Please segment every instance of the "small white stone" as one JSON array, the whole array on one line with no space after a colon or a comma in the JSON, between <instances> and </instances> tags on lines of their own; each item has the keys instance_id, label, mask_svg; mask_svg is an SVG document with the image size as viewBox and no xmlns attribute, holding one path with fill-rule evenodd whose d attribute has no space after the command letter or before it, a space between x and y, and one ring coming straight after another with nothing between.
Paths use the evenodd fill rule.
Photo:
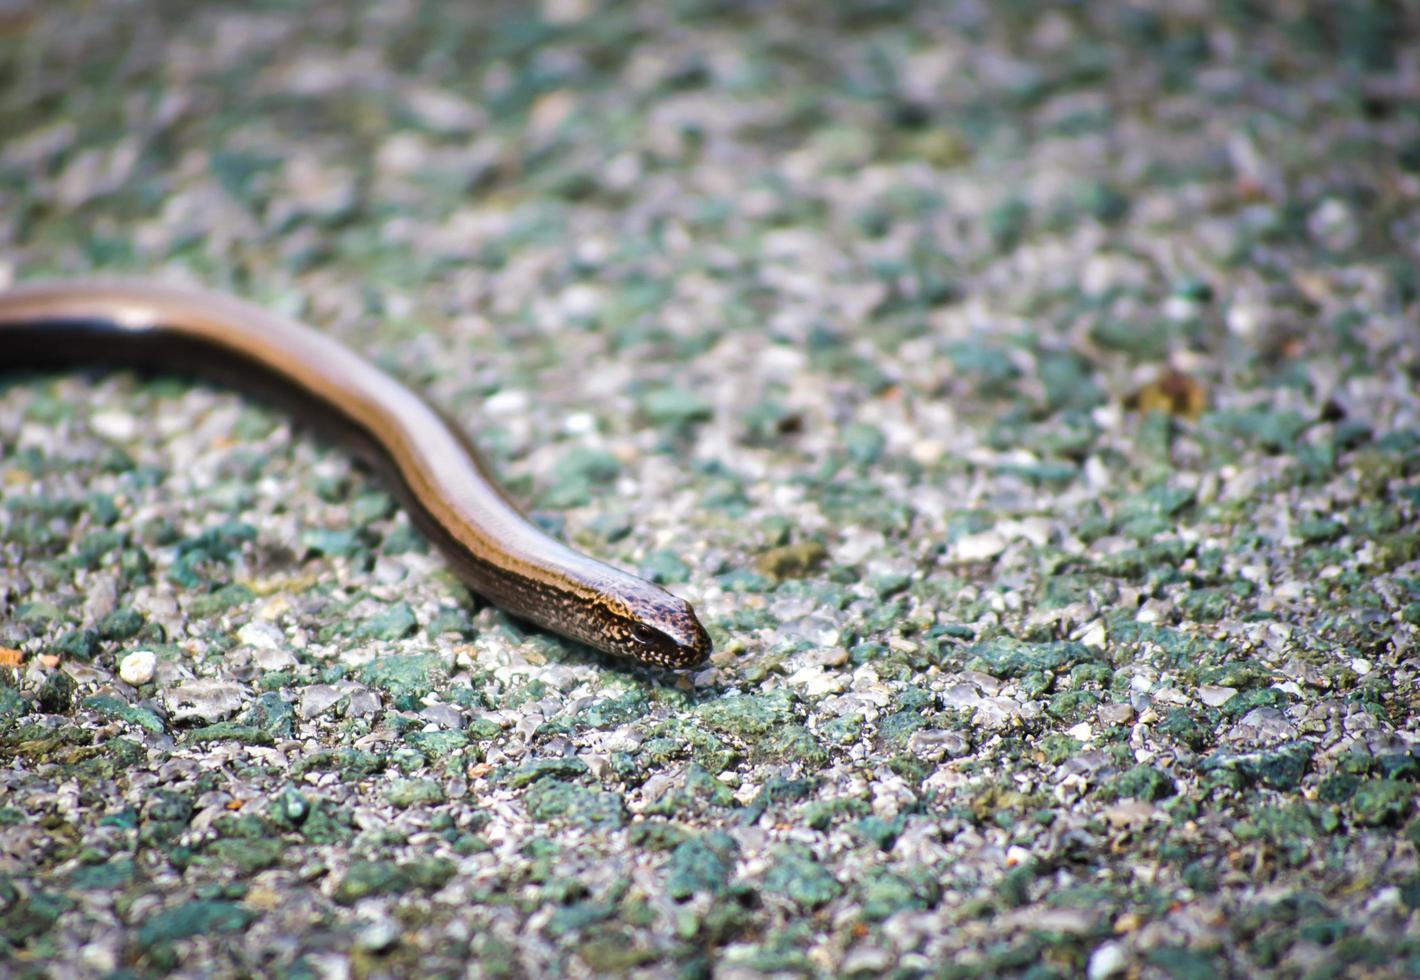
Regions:
<instances>
[{"instance_id":1,"label":"small white stone","mask_svg":"<svg viewBox=\"0 0 1420 980\"><path fill-rule=\"evenodd\" d=\"M420 717L441 729L454 730L459 730L463 728L463 714L455 706L439 703L426 706L420 713Z\"/></svg>"},{"instance_id":2,"label":"small white stone","mask_svg":"<svg viewBox=\"0 0 1420 980\"><path fill-rule=\"evenodd\" d=\"M945 757L954 758L965 754L969 749L969 745L964 737L955 732L939 729L925 729L913 733L908 739L907 750L914 755L932 761L939 761Z\"/></svg>"},{"instance_id":3,"label":"small white stone","mask_svg":"<svg viewBox=\"0 0 1420 980\"><path fill-rule=\"evenodd\" d=\"M1098 620L1086 625L1083 630L1078 632L1077 640L1087 647L1094 649L1103 649L1107 642L1107 631L1103 620Z\"/></svg>"},{"instance_id":4,"label":"small white stone","mask_svg":"<svg viewBox=\"0 0 1420 980\"><path fill-rule=\"evenodd\" d=\"M365 689L358 691L352 692L346 712L347 717L358 718L365 718L375 716L381 709L380 695L373 691Z\"/></svg>"},{"instance_id":5,"label":"small white stone","mask_svg":"<svg viewBox=\"0 0 1420 980\"><path fill-rule=\"evenodd\" d=\"M527 392L520 389L509 388L500 391L488 397L483 403L483 409L487 414L496 416L507 415L519 415L526 411L529 403L529 398Z\"/></svg>"},{"instance_id":6,"label":"small white stone","mask_svg":"<svg viewBox=\"0 0 1420 980\"><path fill-rule=\"evenodd\" d=\"M1033 928L1046 932L1062 934L1079 935L1092 931L1095 927L1097 919L1090 911L1082 909L1058 908L1041 910L1031 909L1016 913L1030 922Z\"/></svg>"},{"instance_id":7,"label":"small white stone","mask_svg":"<svg viewBox=\"0 0 1420 980\"><path fill-rule=\"evenodd\" d=\"M280 671L296 666L298 662L292 651L282 648L270 649L252 648L253 660L263 671Z\"/></svg>"},{"instance_id":8,"label":"small white stone","mask_svg":"<svg viewBox=\"0 0 1420 980\"><path fill-rule=\"evenodd\" d=\"M1020 713L1019 706L1009 698L994 697L982 699L972 716L972 723L975 727L991 730L1005 729Z\"/></svg>"},{"instance_id":9,"label":"small white stone","mask_svg":"<svg viewBox=\"0 0 1420 980\"><path fill-rule=\"evenodd\" d=\"M828 646L812 652L808 656L809 663L824 667L834 667L841 666L847 663L850 655L847 649L842 646Z\"/></svg>"},{"instance_id":10,"label":"small white stone","mask_svg":"<svg viewBox=\"0 0 1420 980\"><path fill-rule=\"evenodd\" d=\"M1272 743L1298 737L1296 728L1279 709L1269 707L1258 707L1248 712L1232 726L1224 736L1229 741L1261 743Z\"/></svg>"},{"instance_id":11,"label":"small white stone","mask_svg":"<svg viewBox=\"0 0 1420 980\"><path fill-rule=\"evenodd\" d=\"M1132 705L1125 703L1100 705L1097 711L1097 716L1101 724L1107 726L1118 726L1128 724L1134 720L1136 713Z\"/></svg>"},{"instance_id":12,"label":"small white stone","mask_svg":"<svg viewBox=\"0 0 1420 980\"><path fill-rule=\"evenodd\" d=\"M1160 811L1153 803L1141 800L1132 800L1106 807L1101 814L1112 827L1130 827L1144 825L1160 816Z\"/></svg>"},{"instance_id":13,"label":"small white stone","mask_svg":"<svg viewBox=\"0 0 1420 980\"><path fill-rule=\"evenodd\" d=\"M1196 301L1180 296L1170 296L1163 304L1164 315L1169 319L1175 321L1186 321L1198 317L1199 305Z\"/></svg>"},{"instance_id":14,"label":"small white stone","mask_svg":"<svg viewBox=\"0 0 1420 980\"><path fill-rule=\"evenodd\" d=\"M1274 312L1264 303L1244 300L1232 305L1225 314L1225 322L1229 330L1236 336L1247 341L1255 341L1267 335L1274 318Z\"/></svg>"},{"instance_id":15,"label":"small white stone","mask_svg":"<svg viewBox=\"0 0 1420 980\"><path fill-rule=\"evenodd\" d=\"M867 945L856 947L848 952L843 961L841 967L844 974L865 973L880 973L887 970L892 964L892 956L887 950L876 946Z\"/></svg>"},{"instance_id":16,"label":"small white stone","mask_svg":"<svg viewBox=\"0 0 1420 980\"><path fill-rule=\"evenodd\" d=\"M363 926L357 933L355 938L356 944L360 949L372 952L379 952L390 949L398 942L401 936L401 927L393 919L381 917Z\"/></svg>"},{"instance_id":17,"label":"small white stone","mask_svg":"<svg viewBox=\"0 0 1420 980\"><path fill-rule=\"evenodd\" d=\"M1067 733L1070 737L1082 742L1087 742L1091 740L1093 736L1092 727L1088 722L1082 722L1067 730Z\"/></svg>"},{"instance_id":18,"label":"small white stone","mask_svg":"<svg viewBox=\"0 0 1420 980\"><path fill-rule=\"evenodd\" d=\"M259 620L274 621L286 613L291 607L291 600L284 595L277 595L263 603L258 609L256 615Z\"/></svg>"},{"instance_id":19,"label":"small white stone","mask_svg":"<svg viewBox=\"0 0 1420 980\"><path fill-rule=\"evenodd\" d=\"M54 439L54 434L52 426L26 422L20 425L16 445L20 449L29 449L52 446Z\"/></svg>"},{"instance_id":20,"label":"small white stone","mask_svg":"<svg viewBox=\"0 0 1420 980\"><path fill-rule=\"evenodd\" d=\"M1115 942L1106 942L1096 948L1090 956L1087 968L1088 980L1104 980L1123 972L1127 965L1127 956L1122 945Z\"/></svg>"},{"instance_id":21,"label":"small white stone","mask_svg":"<svg viewBox=\"0 0 1420 980\"><path fill-rule=\"evenodd\" d=\"M1043 547L1049 543L1056 533L1055 525L1050 521L1044 518L1034 517L1028 517L1017 521L1003 522L1002 531L1013 537L1023 538L1036 547Z\"/></svg>"},{"instance_id":22,"label":"small white stone","mask_svg":"<svg viewBox=\"0 0 1420 980\"><path fill-rule=\"evenodd\" d=\"M1350 663L1351 668L1356 674L1364 676L1372 671L1373 665L1371 661L1363 658L1355 658Z\"/></svg>"},{"instance_id":23,"label":"small white stone","mask_svg":"<svg viewBox=\"0 0 1420 980\"><path fill-rule=\"evenodd\" d=\"M563 422L563 429L567 434L575 436L589 435L595 433L597 429L597 421L596 416L588 412L575 412L568 415Z\"/></svg>"},{"instance_id":24,"label":"small white stone","mask_svg":"<svg viewBox=\"0 0 1420 980\"><path fill-rule=\"evenodd\" d=\"M901 637L894 636L888 638L888 645L890 649L898 653L913 654L920 649L919 645L914 642Z\"/></svg>"},{"instance_id":25,"label":"small white stone","mask_svg":"<svg viewBox=\"0 0 1420 980\"><path fill-rule=\"evenodd\" d=\"M1201 685L1197 692L1199 700L1211 707L1220 707L1228 702L1238 693L1237 689L1230 687L1207 685Z\"/></svg>"},{"instance_id":26,"label":"small white stone","mask_svg":"<svg viewBox=\"0 0 1420 980\"><path fill-rule=\"evenodd\" d=\"M324 684L313 684L305 687L301 692L299 713L303 720L309 720L326 712L339 703L346 694L330 685Z\"/></svg>"},{"instance_id":27,"label":"small white stone","mask_svg":"<svg viewBox=\"0 0 1420 980\"><path fill-rule=\"evenodd\" d=\"M132 413L117 411L106 411L93 414L90 419L90 424L96 434L111 441L124 442L132 440L137 433L136 421Z\"/></svg>"},{"instance_id":28,"label":"small white stone","mask_svg":"<svg viewBox=\"0 0 1420 980\"><path fill-rule=\"evenodd\" d=\"M957 709L972 709L978 706L982 700L981 696L975 686L967 683L958 683L947 686L942 693L942 701L945 707Z\"/></svg>"},{"instance_id":29,"label":"small white stone","mask_svg":"<svg viewBox=\"0 0 1420 980\"><path fill-rule=\"evenodd\" d=\"M283 644L284 635L280 629L271 622L263 620L253 620L241 627L237 633L237 638L243 644L261 650L273 650L278 648Z\"/></svg>"},{"instance_id":30,"label":"small white stone","mask_svg":"<svg viewBox=\"0 0 1420 980\"><path fill-rule=\"evenodd\" d=\"M428 86L417 86L405 91L406 105L420 120L428 128L445 135L469 133L485 124L485 114L476 106L449 90Z\"/></svg>"},{"instance_id":31,"label":"small white stone","mask_svg":"<svg viewBox=\"0 0 1420 980\"><path fill-rule=\"evenodd\" d=\"M242 705L242 690L237 684L213 679L197 679L181 685L164 693L164 702L173 718L180 721L194 719L211 723L233 714Z\"/></svg>"},{"instance_id":32,"label":"small white stone","mask_svg":"<svg viewBox=\"0 0 1420 980\"><path fill-rule=\"evenodd\" d=\"M804 695L810 697L817 697L842 692L847 684L847 679L840 673L828 673L820 666L812 665L801 668L788 678L788 683L801 688Z\"/></svg>"},{"instance_id":33,"label":"small white stone","mask_svg":"<svg viewBox=\"0 0 1420 980\"><path fill-rule=\"evenodd\" d=\"M719 681L720 673L717 667L712 666L692 674L691 681L694 687L701 689L712 686Z\"/></svg>"},{"instance_id":34,"label":"small white stone","mask_svg":"<svg viewBox=\"0 0 1420 980\"><path fill-rule=\"evenodd\" d=\"M1004 551L1008 543L1005 537L993 529L961 537L953 545L952 552L957 561L970 562L985 561L996 557Z\"/></svg>"},{"instance_id":35,"label":"small white stone","mask_svg":"<svg viewBox=\"0 0 1420 980\"><path fill-rule=\"evenodd\" d=\"M1012 845L1007 848L1005 859L1006 867L1016 867L1031 861L1033 857L1031 851L1018 845Z\"/></svg>"},{"instance_id":36,"label":"small white stone","mask_svg":"<svg viewBox=\"0 0 1420 980\"><path fill-rule=\"evenodd\" d=\"M910 457L916 462L925 466L931 466L940 461L948 453L948 447L944 442L935 439L925 438L914 441L909 448L908 452Z\"/></svg>"},{"instance_id":37,"label":"small white stone","mask_svg":"<svg viewBox=\"0 0 1420 980\"><path fill-rule=\"evenodd\" d=\"M318 215L337 215L347 210L354 200L356 191L353 173L343 168L326 166L313 154L297 152L285 161L282 171L282 183L287 195L286 207Z\"/></svg>"},{"instance_id":38,"label":"small white stone","mask_svg":"<svg viewBox=\"0 0 1420 980\"><path fill-rule=\"evenodd\" d=\"M137 686L150 682L155 674L157 655L151 650L138 650L124 656L120 662L119 669L119 675L126 683Z\"/></svg>"},{"instance_id":39,"label":"small white stone","mask_svg":"<svg viewBox=\"0 0 1420 980\"><path fill-rule=\"evenodd\" d=\"M570 317L588 317L593 315L601 308L603 301L603 291L596 286L585 283L578 283L566 288L557 299L562 313Z\"/></svg>"},{"instance_id":40,"label":"small white stone","mask_svg":"<svg viewBox=\"0 0 1420 980\"><path fill-rule=\"evenodd\" d=\"M1308 230L1313 237L1324 246L1335 251L1344 251L1355 244L1360 234L1357 221L1350 207L1338 198L1327 198L1309 216L1307 222Z\"/></svg>"}]
</instances>

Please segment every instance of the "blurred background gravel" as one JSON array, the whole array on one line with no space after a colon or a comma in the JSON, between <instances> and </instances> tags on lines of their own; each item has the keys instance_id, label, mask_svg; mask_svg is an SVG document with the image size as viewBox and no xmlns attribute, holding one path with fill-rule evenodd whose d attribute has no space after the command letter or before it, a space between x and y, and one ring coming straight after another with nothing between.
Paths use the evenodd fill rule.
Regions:
<instances>
[{"instance_id":1,"label":"blurred background gravel","mask_svg":"<svg viewBox=\"0 0 1420 980\"><path fill-rule=\"evenodd\" d=\"M0 381L0 972L12 975L580 976L1402 976L1420 973L1420 655L1420 44L1420 14L1405 2L953 3L864 2L217 3L0 1L0 284L48 275L141 274L228 290L317 324L425 392L460 419L538 520L583 550L650 576L695 602L718 647L706 669L682 675L634 668L521 626L470 598L366 472L280 414L224 390L129 374L5 375Z\"/></svg>"}]
</instances>

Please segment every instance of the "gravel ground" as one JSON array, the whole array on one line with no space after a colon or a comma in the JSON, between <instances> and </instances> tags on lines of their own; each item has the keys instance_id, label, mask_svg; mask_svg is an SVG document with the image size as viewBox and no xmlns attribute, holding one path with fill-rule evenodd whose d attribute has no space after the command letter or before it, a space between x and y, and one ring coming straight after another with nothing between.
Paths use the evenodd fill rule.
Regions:
<instances>
[{"instance_id":1,"label":"gravel ground","mask_svg":"<svg viewBox=\"0 0 1420 980\"><path fill-rule=\"evenodd\" d=\"M4 375L0 392L0 974L7 976L1073 976L1420 975L1420 11L1405 2L908 3L542 0L541 4L64 2L0 1L0 282L99 271L203 283L309 319L419 387L463 422L535 517L583 550L661 581L696 604L718 650L703 671L641 670L522 626L469 596L368 472L279 413L220 389L129 374Z\"/></svg>"}]
</instances>

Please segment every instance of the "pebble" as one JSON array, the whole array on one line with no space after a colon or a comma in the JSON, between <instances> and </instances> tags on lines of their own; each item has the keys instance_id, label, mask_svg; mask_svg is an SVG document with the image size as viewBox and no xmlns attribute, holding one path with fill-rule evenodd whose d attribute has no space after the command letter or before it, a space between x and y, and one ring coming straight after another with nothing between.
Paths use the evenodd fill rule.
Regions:
<instances>
[{"instance_id":1,"label":"pebble","mask_svg":"<svg viewBox=\"0 0 1420 980\"><path fill-rule=\"evenodd\" d=\"M398 923L389 918L379 918L365 925L356 935L356 945L364 951L379 953L392 948L398 941L401 935L401 929Z\"/></svg>"},{"instance_id":2,"label":"pebble","mask_svg":"<svg viewBox=\"0 0 1420 980\"><path fill-rule=\"evenodd\" d=\"M953 545L951 551L954 558L962 562L978 562L990 560L998 556L1007 548L1008 540L994 529L960 537Z\"/></svg>"},{"instance_id":3,"label":"pebble","mask_svg":"<svg viewBox=\"0 0 1420 980\"><path fill-rule=\"evenodd\" d=\"M973 716L973 724L988 729L995 730L1007 727L1020 713L1020 707L1009 698L999 697L983 698Z\"/></svg>"},{"instance_id":4,"label":"pebble","mask_svg":"<svg viewBox=\"0 0 1420 980\"><path fill-rule=\"evenodd\" d=\"M956 683L944 688L940 695L943 706L948 708L963 709L973 709L982 703L982 698L976 687L968 683Z\"/></svg>"},{"instance_id":5,"label":"pebble","mask_svg":"<svg viewBox=\"0 0 1420 980\"><path fill-rule=\"evenodd\" d=\"M840 673L828 673L821 665L809 665L798 670L788 678L788 683L801 689L803 695L807 697L818 697L842 692L847 686L848 680L846 676Z\"/></svg>"},{"instance_id":6,"label":"pebble","mask_svg":"<svg viewBox=\"0 0 1420 980\"><path fill-rule=\"evenodd\" d=\"M1295 727L1278 708L1262 706L1254 709L1243 715L1224 737L1231 741L1266 743L1288 740L1296 737L1297 731Z\"/></svg>"},{"instance_id":7,"label":"pebble","mask_svg":"<svg viewBox=\"0 0 1420 980\"><path fill-rule=\"evenodd\" d=\"M113 442L128 442L133 440L137 433L137 423L135 417L129 412L115 410L96 413L90 417L90 425L97 434Z\"/></svg>"},{"instance_id":8,"label":"pebble","mask_svg":"<svg viewBox=\"0 0 1420 980\"><path fill-rule=\"evenodd\" d=\"M212 723L227 717L239 709L243 702L243 689L236 683L214 679L203 678L187 682L162 692L163 702L169 713L176 720L199 720Z\"/></svg>"},{"instance_id":9,"label":"pebble","mask_svg":"<svg viewBox=\"0 0 1420 980\"><path fill-rule=\"evenodd\" d=\"M1307 225L1309 233L1326 248L1335 251L1344 251L1355 245L1360 233L1356 218L1349 206L1337 198L1327 198L1308 216Z\"/></svg>"},{"instance_id":10,"label":"pebble","mask_svg":"<svg viewBox=\"0 0 1420 980\"><path fill-rule=\"evenodd\" d=\"M309 720L327 712L343 698L345 693L328 684L311 684L302 689L300 699L300 715L303 720Z\"/></svg>"},{"instance_id":11,"label":"pebble","mask_svg":"<svg viewBox=\"0 0 1420 980\"><path fill-rule=\"evenodd\" d=\"M1032 852L1027 848L1017 845L1012 845L1007 848L1005 855L1005 863L1007 867L1017 867L1031 861L1033 858Z\"/></svg>"},{"instance_id":12,"label":"pebble","mask_svg":"<svg viewBox=\"0 0 1420 980\"><path fill-rule=\"evenodd\" d=\"M157 661L156 653L149 650L138 650L125 655L119 663L119 675L122 680L134 686L139 686L151 682L155 674Z\"/></svg>"},{"instance_id":13,"label":"pebble","mask_svg":"<svg viewBox=\"0 0 1420 980\"><path fill-rule=\"evenodd\" d=\"M1123 973L1127 966L1128 960L1123 944L1116 942L1106 942L1097 947L1090 955L1087 967L1087 980L1103 980Z\"/></svg>"},{"instance_id":14,"label":"pebble","mask_svg":"<svg viewBox=\"0 0 1420 980\"><path fill-rule=\"evenodd\" d=\"M1238 692L1236 688L1220 686L1202 685L1197 689L1198 699L1210 707L1220 707L1232 699Z\"/></svg>"},{"instance_id":15,"label":"pebble","mask_svg":"<svg viewBox=\"0 0 1420 980\"><path fill-rule=\"evenodd\" d=\"M1097 710L1097 716L1101 725L1108 727L1126 725L1132 722L1136 716L1136 711L1132 705L1125 703L1101 705Z\"/></svg>"},{"instance_id":16,"label":"pebble","mask_svg":"<svg viewBox=\"0 0 1420 980\"><path fill-rule=\"evenodd\" d=\"M841 973L846 975L858 973L876 974L885 971L893 962L892 954L887 950L877 946L861 945L848 951L841 964Z\"/></svg>"},{"instance_id":17,"label":"pebble","mask_svg":"<svg viewBox=\"0 0 1420 980\"><path fill-rule=\"evenodd\" d=\"M954 758L964 755L969 751L970 745L966 738L957 732L939 729L924 729L913 733L907 740L907 750L917 756L933 762L949 757Z\"/></svg>"},{"instance_id":18,"label":"pebble","mask_svg":"<svg viewBox=\"0 0 1420 980\"><path fill-rule=\"evenodd\" d=\"M251 650L253 661L264 671L279 671L297 666L299 661L291 651L284 648L255 648Z\"/></svg>"},{"instance_id":19,"label":"pebble","mask_svg":"<svg viewBox=\"0 0 1420 980\"><path fill-rule=\"evenodd\" d=\"M1102 811L1102 815L1109 824L1116 827L1128 827L1142 825L1161 816L1161 810L1151 802L1140 800L1133 800L1109 806Z\"/></svg>"},{"instance_id":20,"label":"pebble","mask_svg":"<svg viewBox=\"0 0 1420 980\"><path fill-rule=\"evenodd\" d=\"M426 707L420 711L420 717L442 729L458 730L464 727L463 714L455 707L447 704L437 703Z\"/></svg>"},{"instance_id":21,"label":"pebble","mask_svg":"<svg viewBox=\"0 0 1420 980\"><path fill-rule=\"evenodd\" d=\"M1107 643L1107 630L1103 621L1097 620L1086 625L1075 637L1082 644L1093 649L1104 649Z\"/></svg>"},{"instance_id":22,"label":"pebble","mask_svg":"<svg viewBox=\"0 0 1420 980\"><path fill-rule=\"evenodd\" d=\"M352 718L370 718L376 716L382 709L382 702L380 696L377 692L363 688L351 693L349 703L346 712L346 716Z\"/></svg>"},{"instance_id":23,"label":"pebble","mask_svg":"<svg viewBox=\"0 0 1420 980\"><path fill-rule=\"evenodd\" d=\"M285 637L280 628L270 621L261 619L255 619L243 625L237 632L237 638L243 644L261 650L273 650L283 646Z\"/></svg>"}]
</instances>

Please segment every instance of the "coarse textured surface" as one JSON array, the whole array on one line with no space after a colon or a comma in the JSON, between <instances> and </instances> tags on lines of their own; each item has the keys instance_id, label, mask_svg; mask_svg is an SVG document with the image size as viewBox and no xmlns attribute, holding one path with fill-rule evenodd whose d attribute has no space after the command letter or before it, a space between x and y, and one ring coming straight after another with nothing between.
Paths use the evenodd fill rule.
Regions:
<instances>
[{"instance_id":1,"label":"coarse textured surface","mask_svg":"<svg viewBox=\"0 0 1420 980\"><path fill-rule=\"evenodd\" d=\"M129 975L779 975L1402 976L1420 972L1420 14L1407 3L753 3L712 0L596 4L54 2L0 2L0 281L107 271L199 282L308 319L423 390L470 428L514 493L570 544L664 583L693 602L718 646L710 668L688 675L634 669L521 626L469 598L369 474L274 410L182 379L75 373L0 380L0 974Z\"/></svg>"}]
</instances>

